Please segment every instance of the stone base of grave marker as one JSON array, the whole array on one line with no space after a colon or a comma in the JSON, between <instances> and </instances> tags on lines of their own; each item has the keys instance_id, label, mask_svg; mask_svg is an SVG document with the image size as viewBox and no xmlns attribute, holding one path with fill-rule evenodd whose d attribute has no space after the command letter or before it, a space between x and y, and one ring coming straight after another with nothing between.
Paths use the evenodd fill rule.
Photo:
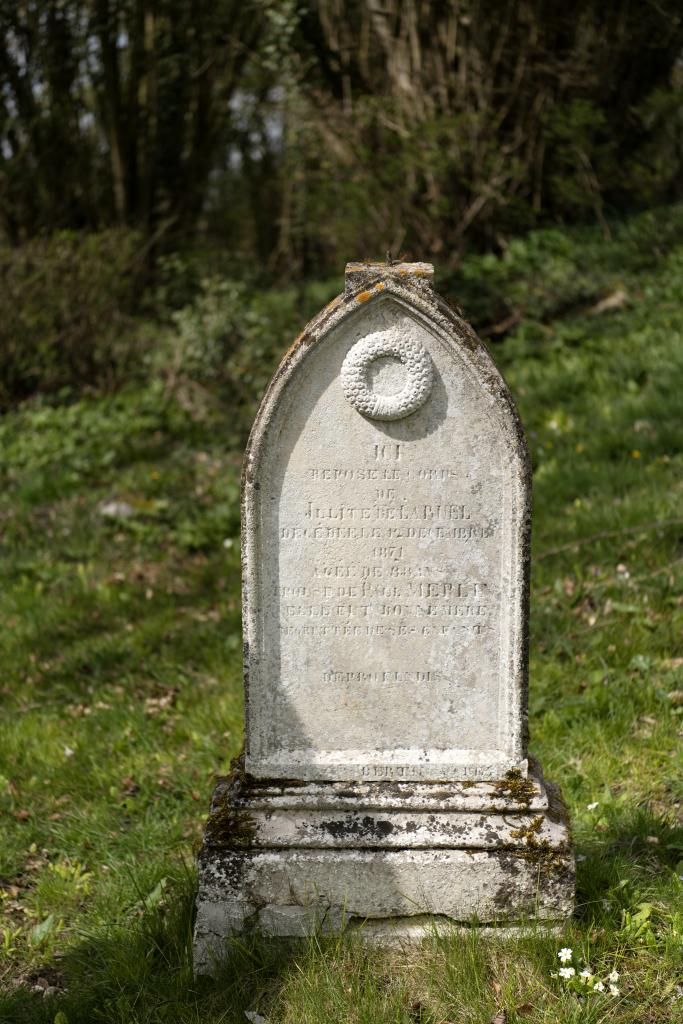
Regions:
<instances>
[{"instance_id":1,"label":"stone base of grave marker","mask_svg":"<svg viewBox=\"0 0 683 1024\"><path fill-rule=\"evenodd\" d=\"M557 787L543 780L536 765L527 779L515 770L498 782L461 783L351 782L290 784L250 778L239 763L231 776L217 783L200 858L194 957L196 973L211 973L215 961L227 952L226 939L256 930L260 935L294 937L316 932L360 927L362 936L383 941L418 938L438 927L469 923L510 927L534 920L548 926L572 914L574 890L574 864L566 811Z\"/></svg>"}]
</instances>

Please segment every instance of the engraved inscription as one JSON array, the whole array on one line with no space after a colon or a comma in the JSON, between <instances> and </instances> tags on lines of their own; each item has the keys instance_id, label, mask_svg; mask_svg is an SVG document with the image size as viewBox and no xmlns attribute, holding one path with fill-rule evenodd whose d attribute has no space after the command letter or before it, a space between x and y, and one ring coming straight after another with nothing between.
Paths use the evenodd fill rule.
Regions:
<instances>
[{"instance_id":1,"label":"engraved inscription","mask_svg":"<svg viewBox=\"0 0 683 1024\"><path fill-rule=\"evenodd\" d=\"M371 564L353 560L331 565L314 560L312 582L296 587L280 588L281 606L280 629L284 635L307 637L358 637L378 635L400 638L446 634L450 629L467 630L471 637L480 638L491 612L487 597L487 583L480 579L452 577L442 563L422 561L420 544L468 543L494 536L498 525L496 518L484 517L471 501L438 499L438 488L456 475L450 467L405 467L384 471L371 465L350 467L328 465L305 468L305 477L317 486L317 499L300 502L300 521L280 526L280 542L305 543L322 548L343 539L362 546ZM357 502L323 503L327 483L333 488L341 481L353 483ZM401 460L401 444L375 445L369 456ZM434 501L414 501L410 486L415 482L434 490ZM369 682L387 678L387 673L366 673Z\"/></svg>"},{"instance_id":2,"label":"engraved inscription","mask_svg":"<svg viewBox=\"0 0 683 1024\"><path fill-rule=\"evenodd\" d=\"M412 764L408 765L370 765L364 764L358 766L358 771L361 778L365 780L401 780L428 779L433 777L433 770L427 765ZM475 765L463 766L459 772L459 779L473 782L485 780L489 775L486 771Z\"/></svg>"}]
</instances>

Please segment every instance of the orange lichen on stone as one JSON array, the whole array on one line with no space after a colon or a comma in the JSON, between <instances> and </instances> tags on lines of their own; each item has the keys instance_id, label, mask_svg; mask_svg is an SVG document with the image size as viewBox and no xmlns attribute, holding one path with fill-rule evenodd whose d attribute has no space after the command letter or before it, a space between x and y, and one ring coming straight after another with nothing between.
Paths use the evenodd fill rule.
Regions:
<instances>
[{"instance_id":1,"label":"orange lichen on stone","mask_svg":"<svg viewBox=\"0 0 683 1024\"><path fill-rule=\"evenodd\" d=\"M402 266L397 269L400 276L407 276L424 278L428 278L432 276L431 271L420 269L414 269L411 267Z\"/></svg>"},{"instance_id":2,"label":"orange lichen on stone","mask_svg":"<svg viewBox=\"0 0 683 1024\"><path fill-rule=\"evenodd\" d=\"M356 302L366 302L372 297L372 293L386 288L386 284L383 282L377 282L370 290L366 290L358 294L356 297Z\"/></svg>"}]
</instances>

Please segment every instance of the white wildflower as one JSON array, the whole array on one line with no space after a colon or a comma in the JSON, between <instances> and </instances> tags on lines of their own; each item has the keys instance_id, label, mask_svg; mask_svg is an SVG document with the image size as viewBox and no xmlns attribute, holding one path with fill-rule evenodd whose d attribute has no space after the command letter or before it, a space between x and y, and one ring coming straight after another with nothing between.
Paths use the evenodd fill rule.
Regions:
<instances>
[{"instance_id":1,"label":"white wildflower","mask_svg":"<svg viewBox=\"0 0 683 1024\"><path fill-rule=\"evenodd\" d=\"M594 810L599 806L599 802L593 802L586 805L586 809L590 811Z\"/></svg>"},{"instance_id":2,"label":"white wildflower","mask_svg":"<svg viewBox=\"0 0 683 1024\"><path fill-rule=\"evenodd\" d=\"M595 983L593 987L594 991L603 992L605 991L605 986L603 982L599 980Z\"/></svg>"},{"instance_id":3,"label":"white wildflower","mask_svg":"<svg viewBox=\"0 0 683 1024\"><path fill-rule=\"evenodd\" d=\"M572 959L573 951L570 947L565 947L559 950L557 955L562 963L566 963Z\"/></svg>"},{"instance_id":4,"label":"white wildflower","mask_svg":"<svg viewBox=\"0 0 683 1024\"><path fill-rule=\"evenodd\" d=\"M609 988L610 990L610 994L615 997L619 995L620 991L618 987L614 984L610 984Z\"/></svg>"},{"instance_id":5,"label":"white wildflower","mask_svg":"<svg viewBox=\"0 0 683 1024\"><path fill-rule=\"evenodd\" d=\"M611 970L613 971L609 974L608 979L611 983L616 983L619 979L620 975L619 974L616 970Z\"/></svg>"},{"instance_id":6,"label":"white wildflower","mask_svg":"<svg viewBox=\"0 0 683 1024\"><path fill-rule=\"evenodd\" d=\"M575 969L572 967L564 967L559 970L559 975L561 978L568 979L575 975Z\"/></svg>"}]
</instances>

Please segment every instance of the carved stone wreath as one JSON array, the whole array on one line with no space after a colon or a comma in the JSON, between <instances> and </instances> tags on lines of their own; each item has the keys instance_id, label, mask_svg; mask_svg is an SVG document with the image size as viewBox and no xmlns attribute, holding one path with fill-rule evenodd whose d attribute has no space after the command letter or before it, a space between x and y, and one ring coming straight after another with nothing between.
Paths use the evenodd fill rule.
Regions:
<instances>
[{"instance_id":1,"label":"carved stone wreath","mask_svg":"<svg viewBox=\"0 0 683 1024\"><path fill-rule=\"evenodd\" d=\"M388 421L400 419L413 413L425 403L431 391L433 383L433 367L429 354L419 342L408 338L380 334L367 336L352 347L344 360L341 371L341 382L345 397L358 412L369 418ZM404 387L396 394L384 395L373 392L368 383L368 371L371 363L382 357L394 358L405 366L408 378Z\"/></svg>"}]
</instances>

